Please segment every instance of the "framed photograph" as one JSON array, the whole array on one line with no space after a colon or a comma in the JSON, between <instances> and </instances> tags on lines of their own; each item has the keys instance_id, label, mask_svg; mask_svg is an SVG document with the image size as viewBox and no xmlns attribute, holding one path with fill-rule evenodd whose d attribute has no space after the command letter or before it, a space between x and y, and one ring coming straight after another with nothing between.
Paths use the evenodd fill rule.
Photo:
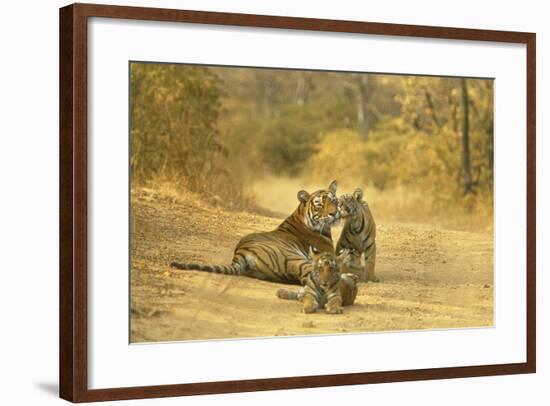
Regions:
<instances>
[{"instance_id":1,"label":"framed photograph","mask_svg":"<svg viewBox=\"0 0 550 406\"><path fill-rule=\"evenodd\" d=\"M535 279L535 33L529 33L83 4L60 8L60 397L75 402L98 401L526 373L536 372Z\"/></svg>"}]
</instances>

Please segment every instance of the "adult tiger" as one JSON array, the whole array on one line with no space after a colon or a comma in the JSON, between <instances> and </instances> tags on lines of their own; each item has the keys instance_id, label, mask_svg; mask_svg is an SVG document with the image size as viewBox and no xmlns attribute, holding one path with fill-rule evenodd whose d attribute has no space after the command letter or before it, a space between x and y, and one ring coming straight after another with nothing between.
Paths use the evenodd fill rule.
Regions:
<instances>
[{"instance_id":1,"label":"adult tiger","mask_svg":"<svg viewBox=\"0 0 550 406\"><path fill-rule=\"evenodd\" d=\"M345 220L342 232L336 246L336 254L341 256L346 249L349 255L345 256L349 259L344 262L343 272L348 272L357 273L361 281L369 281L378 282L379 280L375 275L376 247L376 226L373 216L367 203L362 200L363 194L362 190L359 188L354 191L353 195L348 194L341 196L339 200L340 204L341 215ZM364 253L365 260L365 266L361 266L361 258Z\"/></svg>"},{"instance_id":2,"label":"adult tiger","mask_svg":"<svg viewBox=\"0 0 550 406\"><path fill-rule=\"evenodd\" d=\"M328 190L320 190L310 194L303 190L299 191L297 196L300 203L296 210L273 231L247 235L240 240L235 249L232 265L204 265L192 263L184 263L172 262L171 266L175 268L218 273L229 275L241 275L268 281L295 284L301 284L312 268L310 252L334 252L330 228L339 221L339 203L336 194L337 182L333 181L329 186Z\"/></svg>"}]
</instances>

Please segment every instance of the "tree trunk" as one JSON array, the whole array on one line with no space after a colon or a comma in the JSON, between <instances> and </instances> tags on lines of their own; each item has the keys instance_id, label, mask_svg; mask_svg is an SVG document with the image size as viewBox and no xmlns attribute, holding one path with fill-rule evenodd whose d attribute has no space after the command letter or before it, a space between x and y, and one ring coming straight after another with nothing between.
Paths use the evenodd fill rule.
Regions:
<instances>
[{"instance_id":1,"label":"tree trunk","mask_svg":"<svg viewBox=\"0 0 550 406\"><path fill-rule=\"evenodd\" d=\"M464 194L472 193L472 186L471 163L470 154L469 131L469 100L467 84L467 79L461 79L462 94L463 112L462 140L463 148L463 156Z\"/></svg>"},{"instance_id":2,"label":"tree trunk","mask_svg":"<svg viewBox=\"0 0 550 406\"><path fill-rule=\"evenodd\" d=\"M368 137L369 129L368 121L367 117L368 89L368 81L369 79L367 74L359 74L359 96L358 115L358 119L360 131L361 140L366 141Z\"/></svg>"}]
</instances>

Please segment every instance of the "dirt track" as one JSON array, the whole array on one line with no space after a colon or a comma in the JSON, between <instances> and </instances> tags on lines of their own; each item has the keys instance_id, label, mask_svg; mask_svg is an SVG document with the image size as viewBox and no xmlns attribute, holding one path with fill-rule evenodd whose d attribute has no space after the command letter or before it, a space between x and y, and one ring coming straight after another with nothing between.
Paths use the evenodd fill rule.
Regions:
<instances>
[{"instance_id":1,"label":"dirt track","mask_svg":"<svg viewBox=\"0 0 550 406\"><path fill-rule=\"evenodd\" d=\"M191 195L176 197L146 189L132 191L131 342L169 341L195 339L248 337L353 332L491 326L493 322L493 243L491 234L444 230L420 224L378 223L377 246L377 275L382 279L380 283L361 284L355 306L345 308L344 315L302 314L299 302L282 301L275 296L276 290L282 285L245 278L171 269L168 265L172 260L218 264L230 263L235 243L245 234L274 229L282 219L246 213L228 212L202 203ZM341 227L335 227L333 236L336 242Z\"/></svg>"}]
</instances>

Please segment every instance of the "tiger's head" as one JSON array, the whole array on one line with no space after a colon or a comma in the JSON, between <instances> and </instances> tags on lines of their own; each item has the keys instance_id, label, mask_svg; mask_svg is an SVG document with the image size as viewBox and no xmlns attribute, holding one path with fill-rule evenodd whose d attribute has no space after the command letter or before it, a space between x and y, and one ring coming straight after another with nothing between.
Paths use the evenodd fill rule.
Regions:
<instances>
[{"instance_id":1,"label":"tiger's head","mask_svg":"<svg viewBox=\"0 0 550 406\"><path fill-rule=\"evenodd\" d=\"M314 192L311 194L304 190L299 191L297 195L300 204L305 210L305 224L311 229L319 232L336 224L340 218L340 211L338 199L336 195L337 183L335 179L329 186L327 190L321 190Z\"/></svg>"},{"instance_id":2,"label":"tiger's head","mask_svg":"<svg viewBox=\"0 0 550 406\"><path fill-rule=\"evenodd\" d=\"M352 217L358 214L362 209L364 202L362 201L363 195L362 189L358 188L351 194L344 194L338 199L339 203L341 217L344 218Z\"/></svg>"},{"instance_id":3,"label":"tiger's head","mask_svg":"<svg viewBox=\"0 0 550 406\"><path fill-rule=\"evenodd\" d=\"M331 253L326 252L314 256L313 261L313 265L312 276L317 284L324 289L327 289L339 281L341 276L339 266L335 255Z\"/></svg>"}]
</instances>

